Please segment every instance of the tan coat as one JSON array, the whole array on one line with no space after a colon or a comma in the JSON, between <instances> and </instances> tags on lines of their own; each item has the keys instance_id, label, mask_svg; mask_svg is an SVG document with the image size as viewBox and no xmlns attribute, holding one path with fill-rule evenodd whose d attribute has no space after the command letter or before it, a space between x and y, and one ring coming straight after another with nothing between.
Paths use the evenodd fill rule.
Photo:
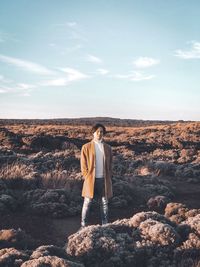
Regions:
<instances>
[{"instance_id":1,"label":"tan coat","mask_svg":"<svg viewBox=\"0 0 200 267\"><path fill-rule=\"evenodd\" d=\"M95 145L93 140L88 143L82 146L81 155L81 171L84 178L84 182L82 192L82 196L85 197L93 198L94 196L94 192L95 172ZM111 179L112 175L112 151L111 146L103 142L104 148L104 169L105 189L105 195L107 199L112 197L113 193L112 192L112 183Z\"/></svg>"}]
</instances>

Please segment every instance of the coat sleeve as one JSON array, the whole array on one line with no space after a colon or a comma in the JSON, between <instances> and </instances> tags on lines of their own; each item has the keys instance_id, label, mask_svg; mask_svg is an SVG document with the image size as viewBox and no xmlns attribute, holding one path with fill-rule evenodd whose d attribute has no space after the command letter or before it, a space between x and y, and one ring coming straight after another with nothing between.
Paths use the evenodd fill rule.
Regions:
<instances>
[{"instance_id":1,"label":"coat sleeve","mask_svg":"<svg viewBox=\"0 0 200 267\"><path fill-rule=\"evenodd\" d=\"M84 145L81 150L81 172L83 177L85 178L88 172L88 167L86 153Z\"/></svg>"},{"instance_id":2,"label":"coat sleeve","mask_svg":"<svg viewBox=\"0 0 200 267\"><path fill-rule=\"evenodd\" d=\"M113 156L112 149L110 145L110 171L112 176L112 168Z\"/></svg>"}]
</instances>

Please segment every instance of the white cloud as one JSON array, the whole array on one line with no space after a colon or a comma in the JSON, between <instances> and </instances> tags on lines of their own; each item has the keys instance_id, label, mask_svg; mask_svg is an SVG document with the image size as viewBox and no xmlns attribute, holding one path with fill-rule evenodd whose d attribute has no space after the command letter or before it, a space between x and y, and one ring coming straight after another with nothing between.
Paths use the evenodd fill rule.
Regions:
<instances>
[{"instance_id":1,"label":"white cloud","mask_svg":"<svg viewBox=\"0 0 200 267\"><path fill-rule=\"evenodd\" d=\"M54 79L43 82L40 83L41 86L65 86L69 84L69 82L67 78L57 78L59 79Z\"/></svg>"},{"instance_id":2,"label":"white cloud","mask_svg":"<svg viewBox=\"0 0 200 267\"><path fill-rule=\"evenodd\" d=\"M158 64L161 62L157 59L156 59L148 57L139 57L139 58L134 61L133 60L133 65L138 68L147 68Z\"/></svg>"},{"instance_id":3,"label":"white cloud","mask_svg":"<svg viewBox=\"0 0 200 267\"><path fill-rule=\"evenodd\" d=\"M72 28L78 25L77 24L76 22L67 22L66 24L67 26Z\"/></svg>"},{"instance_id":4,"label":"white cloud","mask_svg":"<svg viewBox=\"0 0 200 267\"><path fill-rule=\"evenodd\" d=\"M99 68L101 69L97 69L97 73L103 75L105 75L109 73L109 70L103 69Z\"/></svg>"},{"instance_id":5,"label":"white cloud","mask_svg":"<svg viewBox=\"0 0 200 267\"><path fill-rule=\"evenodd\" d=\"M3 93L1 94L6 93L7 93L7 91L3 89L0 88L0 93Z\"/></svg>"},{"instance_id":6,"label":"white cloud","mask_svg":"<svg viewBox=\"0 0 200 267\"><path fill-rule=\"evenodd\" d=\"M36 63L24 60L17 58L6 56L0 54L0 61L4 62L23 69L27 71L34 72L32 73L37 73L43 75L50 75L55 74L54 72L43 66Z\"/></svg>"},{"instance_id":7,"label":"white cloud","mask_svg":"<svg viewBox=\"0 0 200 267\"><path fill-rule=\"evenodd\" d=\"M98 64L101 64L102 62L103 61L99 58L93 55L89 54L90 55L87 55L86 59L89 63L90 62Z\"/></svg>"},{"instance_id":8,"label":"white cloud","mask_svg":"<svg viewBox=\"0 0 200 267\"><path fill-rule=\"evenodd\" d=\"M17 88L20 89L25 90L32 89L36 87L35 85L23 83L19 83L18 85L17 83Z\"/></svg>"},{"instance_id":9,"label":"white cloud","mask_svg":"<svg viewBox=\"0 0 200 267\"><path fill-rule=\"evenodd\" d=\"M146 75L140 72L133 71L129 74L124 75L118 74L119 75L114 75L115 78L124 79L132 81L140 81L153 79L156 76L154 75Z\"/></svg>"},{"instance_id":10,"label":"white cloud","mask_svg":"<svg viewBox=\"0 0 200 267\"><path fill-rule=\"evenodd\" d=\"M9 80L2 75L0 75L0 84L1 82L0 87L1 93L8 93L14 90L13 86L14 86L16 87L12 80Z\"/></svg>"},{"instance_id":11,"label":"white cloud","mask_svg":"<svg viewBox=\"0 0 200 267\"><path fill-rule=\"evenodd\" d=\"M53 79L49 79L41 81L35 84L23 83L16 83L12 81L10 82L9 87L7 86L5 81L7 81L2 74L1 76L0 74L0 83L1 81L0 87L1 93L16 93L25 96L29 96L32 89L36 88L40 86L55 86L57 87L62 86L66 86L71 83L77 81L85 79L92 77L83 73L78 70L71 68L57 68L58 71L56 72L57 76Z\"/></svg>"},{"instance_id":12,"label":"white cloud","mask_svg":"<svg viewBox=\"0 0 200 267\"><path fill-rule=\"evenodd\" d=\"M36 85L24 83L17 83L10 80L5 79L4 76L0 75L0 83L1 81L0 88L1 93L7 93L11 94L13 93L22 95L26 96L31 94L29 94L31 90L31 89L36 88Z\"/></svg>"},{"instance_id":13,"label":"white cloud","mask_svg":"<svg viewBox=\"0 0 200 267\"><path fill-rule=\"evenodd\" d=\"M192 46L190 50L184 50L186 51L179 49L175 51L175 56L183 59L196 59L200 58L200 42L193 41L189 43L192 43Z\"/></svg>"},{"instance_id":14,"label":"white cloud","mask_svg":"<svg viewBox=\"0 0 200 267\"><path fill-rule=\"evenodd\" d=\"M75 69L71 68L56 68L66 74L66 76L65 77L61 77L56 79L49 80L44 82L41 82L40 85L45 86L67 86L69 83L85 79L90 78L90 76L83 73Z\"/></svg>"},{"instance_id":15,"label":"white cloud","mask_svg":"<svg viewBox=\"0 0 200 267\"><path fill-rule=\"evenodd\" d=\"M83 79L89 78L90 76L83 73L75 69L71 68L59 68L61 71L67 74L67 77L68 81L75 81Z\"/></svg>"},{"instance_id":16,"label":"white cloud","mask_svg":"<svg viewBox=\"0 0 200 267\"><path fill-rule=\"evenodd\" d=\"M1 84L0 87L1 93L8 93L14 91L14 87L13 89L11 85L11 87L9 86L10 87L3 85L5 84Z\"/></svg>"}]
</instances>

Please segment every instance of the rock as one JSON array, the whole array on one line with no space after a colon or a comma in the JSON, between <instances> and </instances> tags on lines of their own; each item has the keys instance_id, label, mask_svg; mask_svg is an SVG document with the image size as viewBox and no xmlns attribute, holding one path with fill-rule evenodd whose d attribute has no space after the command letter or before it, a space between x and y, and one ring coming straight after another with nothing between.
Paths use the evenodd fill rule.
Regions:
<instances>
[{"instance_id":1,"label":"rock","mask_svg":"<svg viewBox=\"0 0 200 267\"><path fill-rule=\"evenodd\" d=\"M140 224L139 228L141 235L142 233L143 238L149 241L151 241L155 244L162 245L160 246L171 245L176 246L179 242L180 241L180 237L173 227L168 224L166 224L150 219L148 219L146 220Z\"/></svg>"},{"instance_id":2,"label":"rock","mask_svg":"<svg viewBox=\"0 0 200 267\"><path fill-rule=\"evenodd\" d=\"M14 229L4 229L0 231L0 248L6 248L13 247L17 248L22 249L32 248L35 244L35 241L21 229L16 230Z\"/></svg>"},{"instance_id":3,"label":"rock","mask_svg":"<svg viewBox=\"0 0 200 267\"><path fill-rule=\"evenodd\" d=\"M2 128L4 127L0 128L0 145L2 145L7 148L9 149L18 148L23 145L23 142L21 136L19 134L15 134L15 133L11 131L6 128Z\"/></svg>"},{"instance_id":4,"label":"rock","mask_svg":"<svg viewBox=\"0 0 200 267\"><path fill-rule=\"evenodd\" d=\"M14 248L3 248L5 249L0 249L0 267L7 267L17 266L15 267L21 266L21 264L25 261L29 259L29 255L23 251L18 250Z\"/></svg>"},{"instance_id":5,"label":"rock","mask_svg":"<svg viewBox=\"0 0 200 267\"><path fill-rule=\"evenodd\" d=\"M185 218L185 214L188 210L188 208L183 204L179 203L175 203L171 202L173 203L168 203L165 209L165 215L166 217L172 219L170 218L174 215L178 215L178 216L183 218L183 219Z\"/></svg>"},{"instance_id":6,"label":"rock","mask_svg":"<svg viewBox=\"0 0 200 267\"><path fill-rule=\"evenodd\" d=\"M58 149L61 150L66 149L70 149L74 150L77 149L77 146L68 138L64 136L60 136L60 135L53 136L49 134L39 134L41 135L36 135L24 137L23 140L23 141L26 145L28 147L34 151L39 151L43 150L50 151Z\"/></svg>"},{"instance_id":7,"label":"rock","mask_svg":"<svg viewBox=\"0 0 200 267\"><path fill-rule=\"evenodd\" d=\"M148 183L150 184L144 184L142 188L141 187L141 191L142 193L142 189L146 195L147 200L151 197L155 197L157 195L162 195L169 198L173 197L173 194L171 190L168 186L160 184L155 184L151 183L153 184Z\"/></svg>"},{"instance_id":8,"label":"rock","mask_svg":"<svg viewBox=\"0 0 200 267\"><path fill-rule=\"evenodd\" d=\"M21 267L42 267L46 266L51 267L84 267L84 265L80 263L76 263L71 261L59 258L55 256L44 256L39 258L27 261L22 264Z\"/></svg>"},{"instance_id":9,"label":"rock","mask_svg":"<svg viewBox=\"0 0 200 267\"><path fill-rule=\"evenodd\" d=\"M115 230L109 227L102 227L97 225L95 226L89 226L78 232L68 238L68 242L66 250L69 255L75 256L79 259L81 259L83 263L87 266L113 266L114 262L116 262L116 266L120 266L120 262L123 267L126 261L130 260L131 256L129 255L131 240L130 236L126 233L120 233L116 235ZM131 250L133 254L131 262L133 262L134 254L133 250ZM125 256L129 256L129 258Z\"/></svg>"},{"instance_id":10,"label":"rock","mask_svg":"<svg viewBox=\"0 0 200 267\"><path fill-rule=\"evenodd\" d=\"M194 230L195 233L200 236L200 213L198 214L197 215L193 217L189 217L184 221L181 223L184 224L189 225L190 226L192 230Z\"/></svg>"},{"instance_id":11,"label":"rock","mask_svg":"<svg viewBox=\"0 0 200 267\"><path fill-rule=\"evenodd\" d=\"M170 201L170 199L165 196L162 196L158 195L158 196L153 197L148 200L147 205L150 210L154 210L159 212L163 212L166 206Z\"/></svg>"},{"instance_id":12,"label":"rock","mask_svg":"<svg viewBox=\"0 0 200 267\"><path fill-rule=\"evenodd\" d=\"M71 193L71 194L65 190L61 189L50 189L46 190L38 189L36 190L32 190L25 193L24 192L23 199L24 197L24 202L28 211L38 215L47 215L54 218L62 218L78 214L81 210L81 196L78 196Z\"/></svg>"},{"instance_id":13,"label":"rock","mask_svg":"<svg viewBox=\"0 0 200 267\"><path fill-rule=\"evenodd\" d=\"M132 267L141 266L151 266L151 263L154 262L154 257L157 265L152 266L161 266L161 263L170 266L173 261L173 257L171 256L173 248L174 248L180 243L180 237L175 228L173 223L163 216L155 212L141 212L128 219L118 220L104 226L95 225L86 227L69 237L66 246L66 252L75 259L77 259L84 263L87 267L94 266L102 267L105 266L134 266ZM164 250L163 246L168 248Z\"/></svg>"},{"instance_id":14,"label":"rock","mask_svg":"<svg viewBox=\"0 0 200 267\"><path fill-rule=\"evenodd\" d=\"M58 247L58 246L51 245L47 245L45 246L41 246L39 247L35 250L33 252L30 257L30 259L37 259L41 257L48 256L56 256L62 258L67 258L67 256L63 248Z\"/></svg>"},{"instance_id":15,"label":"rock","mask_svg":"<svg viewBox=\"0 0 200 267\"><path fill-rule=\"evenodd\" d=\"M171 266L175 267L180 265L185 254L189 255L189 258L198 263L200 252L199 247L200 243L198 233L195 231L198 230L198 225L199 217L194 216L192 221L187 221L188 225L183 224L179 227L168 219L165 216L155 212L140 212L128 219L118 220L112 223L102 226L98 225L85 227L69 237L66 246L66 251L73 259L78 260L85 264L88 267L105 267L103 266L122 267L130 266L137 267L141 266L145 267L154 266ZM191 214L195 214L194 210Z\"/></svg>"},{"instance_id":16,"label":"rock","mask_svg":"<svg viewBox=\"0 0 200 267\"><path fill-rule=\"evenodd\" d=\"M148 211L150 212L141 212L137 213L132 217L129 219L129 223L128 225L132 227L139 227L141 223L149 219L155 220L159 222L161 222L165 224L170 224L168 225L174 226L174 223L173 223L168 219L164 216L154 211L152 212Z\"/></svg>"}]
</instances>

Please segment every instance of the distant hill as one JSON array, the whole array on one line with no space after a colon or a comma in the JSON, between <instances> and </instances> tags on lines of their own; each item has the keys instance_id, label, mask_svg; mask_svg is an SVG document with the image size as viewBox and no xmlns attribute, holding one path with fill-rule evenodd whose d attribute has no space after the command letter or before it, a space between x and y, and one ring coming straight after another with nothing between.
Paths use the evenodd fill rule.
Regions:
<instances>
[{"instance_id":1,"label":"distant hill","mask_svg":"<svg viewBox=\"0 0 200 267\"><path fill-rule=\"evenodd\" d=\"M49 124L53 124L64 125L62 124L71 125L91 125L98 122L103 124L107 126L116 126L131 127L135 126L136 127L143 126L156 125L169 124L177 122L187 122L182 120L177 121L155 120L143 120L129 119L125 119L106 117L87 117L85 118L71 118L39 119L0 119L0 125L4 125L11 124L9 125L18 124L34 124L38 125L38 124L42 125Z\"/></svg>"}]
</instances>

